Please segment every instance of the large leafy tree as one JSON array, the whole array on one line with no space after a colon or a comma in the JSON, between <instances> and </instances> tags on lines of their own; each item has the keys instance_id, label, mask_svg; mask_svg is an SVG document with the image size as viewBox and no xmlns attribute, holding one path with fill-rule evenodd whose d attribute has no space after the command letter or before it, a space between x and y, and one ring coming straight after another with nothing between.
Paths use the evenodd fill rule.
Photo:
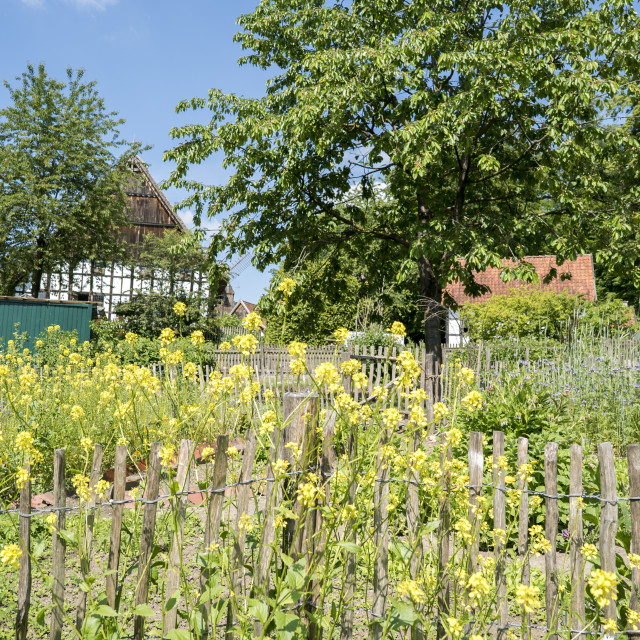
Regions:
<instances>
[{"instance_id":1,"label":"large leafy tree","mask_svg":"<svg viewBox=\"0 0 640 640\"><path fill-rule=\"evenodd\" d=\"M184 204L210 216L230 212L218 238L218 245L238 252L253 246L259 267L282 258L312 255L331 243L373 238L401 248L405 266L416 264L425 311L425 340L437 360L441 355L440 315L446 283L460 278L471 293L480 291L472 271L500 265L502 257L521 257L544 248L553 250L562 261L583 250L591 227L622 228L634 225L632 213L623 208L596 210L593 199L607 191L607 180L598 167L621 147L635 148L627 130L612 119L613 99L636 94L638 66L638 18L631 2L620 0L609 2L529 0L428 0L262 0L254 12L238 19L243 31L236 36L248 54L240 62L274 71L263 97L248 99L211 89L208 97L182 101L177 111L209 110L210 122L179 127L171 133L179 144L165 156L176 164L169 183L192 190ZM224 185L210 186L189 180L189 167L221 151L232 175ZM365 198L381 184L393 203L372 219L352 196L358 184ZM525 263L504 272L504 277L534 277L530 266Z\"/></svg>"},{"instance_id":2,"label":"large leafy tree","mask_svg":"<svg viewBox=\"0 0 640 640\"><path fill-rule=\"evenodd\" d=\"M119 138L119 127L124 121L107 110L93 82L83 82L83 71L67 70L66 83L49 77L43 64L36 68L30 65L15 85L4 83L10 94L10 105L0 111L0 292L12 296L17 285L30 280L32 295L38 295L43 274L64 262L72 266L82 259L109 259L119 257L124 247L117 231L127 223L125 187L130 178L130 160L136 149Z\"/></svg>"}]
</instances>

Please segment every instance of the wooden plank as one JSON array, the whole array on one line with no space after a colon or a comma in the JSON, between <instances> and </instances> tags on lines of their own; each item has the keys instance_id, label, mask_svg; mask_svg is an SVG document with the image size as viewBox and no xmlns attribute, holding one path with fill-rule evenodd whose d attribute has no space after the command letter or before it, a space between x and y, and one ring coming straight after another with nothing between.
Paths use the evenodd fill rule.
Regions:
<instances>
[{"instance_id":1,"label":"wooden plank","mask_svg":"<svg viewBox=\"0 0 640 640\"><path fill-rule=\"evenodd\" d=\"M15 640L26 640L28 632L28 619L30 607L31 583L32 579L31 570L31 548L30 544L31 512L31 481L30 477L20 489L19 518L19 545L22 552L19 562L19 570L18 591L17 612L15 628ZM26 465L25 469L30 476L30 466Z\"/></svg>"},{"instance_id":2,"label":"wooden plank","mask_svg":"<svg viewBox=\"0 0 640 640\"><path fill-rule=\"evenodd\" d=\"M545 601L547 620L547 626L551 631L549 640L557 640L558 636L553 631L557 628L558 616L558 580L556 560L556 542L558 527L558 498L557 477L558 447L557 443L550 442L545 445L545 492L547 496L545 500L546 509L545 530L545 535L550 545L549 549L545 555Z\"/></svg>"},{"instance_id":3,"label":"wooden plank","mask_svg":"<svg viewBox=\"0 0 640 640\"><path fill-rule=\"evenodd\" d=\"M632 444L627 447L627 457L630 487L631 541L631 545L630 549L633 554L640 555L640 445L636 444ZM640 611L640 570L636 568L632 568L632 585L630 603L630 608L636 611Z\"/></svg>"},{"instance_id":4,"label":"wooden plank","mask_svg":"<svg viewBox=\"0 0 640 640\"><path fill-rule=\"evenodd\" d=\"M518 519L518 558L522 565L522 570L520 580L523 585L530 585L530 565L528 552L529 505L528 482L528 478L527 474L523 468L528 462L528 439L523 437L518 437L517 453L518 475L517 484L520 495L520 501ZM523 612L523 623L526 627L530 624L530 614Z\"/></svg>"},{"instance_id":5,"label":"wooden plank","mask_svg":"<svg viewBox=\"0 0 640 640\"><path fill-rule=\"evenodd\" d=\"M81 553L80 561L82 578L86 581L91 575L91 563L90 559L94 528L97 511L97 507L99 500L95 490L96 486L102 475L102 471L103 448L99 443L94 446L91 470L89 480L89 487L91 491L91 497L87 505L86 525L84 529L84 539L82 540L80 553ZM80 633L86 613L87 599L88 593L80 588L76 613L76 628Z\"/></svg>"},{"instance_id":6,"label":"wooden plank","mask_svg":"<svg viewBox=\"0 0 640 640\"><path fill-rule=\"evenodd\" d=\"M173 520L173 530L171 536L170 551L166 575L165 594L173 605L168 607L165 601L165 614L163 628L165 635L176 628L179 598L182 546L183 548L184 523L186 515L187 497L184 493L189 488L189 470L194 451L194 442L184 439L181 442L175 478L175 491L171 490L172 494L179 493L172 500L171 516Z\"/></svg>"},{"instance_id":7,"label":"wooden plank","mask_svg":"<svg viewBox=\"0 0 640 640\"><path fill-rule=\"evenodd\" d=\"M216 444L216 454L214 463L213 478L207 508L207 519L205 525L205 532L203 544L203 550L205 554L210 551L212 544L217 543L220 524L225 496L225 491L228 463L228 448L229 438L228 434L217 435ZM208 585L210 573L208 568L204 567L201 572L200 579L200 591L204 594ZM208 599L200 606L205 625L208 625L211 603Z\"/></svg>"},{"instance_id":8,"label":"wooden plank","mask_svg":"<svg viewBox=\"0 0 640 640\"><path fill-rule=\"evenodd\" d=\"M583 459L582 447L572 443L570 453L570 482L569 493L571 494L570 503L569 528L570 540L570 563L572 594L572 601L570 621L572 629L581 629L586 626L585 607L584 558L580 551L583 544L583 529L582 508L579 502L579 498L583 493L582 471ZM575 634L575 638L586 637L585 634Z\"/></svg>"},{"instance_id":9,"label":"wooden plank","mask_svg":"<svg viewBox=\"0 0 640 640\"><path fill-rule=\"evenodd\" d=\"M407 492L406 509L407 537L411 550L411 556L409 566L410 575L411 579L416 580L423 563L423 551L421 529L421 523L419 511L419 499L420 471L411 469L411 465L407 465ZM422 428L418 427L414 430L411 446L411 454L421 449L422 441ZM423 640L424 632L421 623L417 622L411 627L411 640Z\"/></svg>"},{"instance_id":10,"label":"wooden plank","mask_svg":"<svg viewBox=\"0 0 640 640\"><path fill-rule=\"evenodd\" d=\"M52 590L52 609L50 627L50 640L61 640L64 616L65 568L66 540L57 533L64 530L66 520L65 449L56 449L54 453L53 494L54 509L57 515L56 527L53 533L52 556L52 565L51 574L53 579Z\"/></svg>"},{"instance_id":11,"label":"wooden plank","mask_svg":"<svg viewBox=\"0 0 640 640\"><path fill-rule=\"evenodd\" d=\"M441 620L447 617L450 609L450 582L448 576L448 564L451 554L451 528L450 499L451 483L450 462L452 458L452 451L444 433L440 438L441 452L440 456L441 482L441 494L439 506L438 545L438 583L440 587L438 594L438 610L440 614L437 627L437 635L439 639L446 637L447 632Z\"/></svg>"},{"instance_id":12,"label":"wooden plank","mask_svg":"<svg viewBox=\"0 0 640 640\"><path fill-rule=\"evenodd\" d=\"M144 508L138 565L138 571L137 586L135 596L135 606L147 603L148 595L152 553L158 503L161 470L159 453L162 445L158 442L153 442L150 449L147 470L147 476L144 497L145 503ZM138 615L134 617L134 640L144 640L145 617Z\"/></svg>"},{"instance_id":13,"label":"wooden plank","mask_svg":"<svg viewBox=\"0 0 640 640\"><path fill-rule=\"evenodd\" d=\"M618 515L616 477L613 448L612 443L600 443L597 448L600 468L601 504L600 531L599 550L602 570L616 574L616 552L615 548L618 523ZM617 620L616 601L610 600L609 604L604 607L603 611L606 618Z\"/></svg>"},{"instance_id":14,"label":"wooden plank","mask_svg":"<svg viewBox=\"0 0 640 640\"><path fill-rule=\"evenodd\" d=\"M389 537L388 514L389 474L389 463L382 454L378 454L376 469L376 479L374 489L374 543L375 557L373 569L373 599L372 610L373 620L370 627L370 633L373 640L380 640L383 636L386 605L388 593L388 555ZM386 434L382 438L381 445L386 444L388 438Z\"/></svg>"},{"instance_id":15,"label":"wooden plank","mask_svg":"<svg viewBox=\"0 0 640 640\"><path fill-rule=\"evenodd\" d=\"M482 520L481 514L478 506L480 497L482 492L484 461L483 442L483 434L480 432L471 432L470 436L468 453L469 475L469 498L468 519L472 526L471 532L472 538L469 553L469 575L476 571L479 548L479 537Z\"/></svg>"},{"instance_id":16,"label":"wooden plank","mask_svg":"<svg viewBox=\"0 0 640 640\"><path fill-rule=\"evenodd\" d=\"M124 504L115 504L112 508L110 543L107 568L106 585L107 601L110 607L115 609L116 605L119 559L120 552L121 534ZM124 500L126 483L126 471L127 449L125 445L116 445L114 472L114 479L112 499L116 502Z\"/></svg>"},{"instance_id":17,"label":"wooden plank","mask_svg":"<svg viewBox=\"0 0 640 640\"><path fill-rule=\"evenodd\" d=\"M493 499L494 521L494 530L501 531L506 537L506 495L505 472L500 462L504 455L504 433L500 431L493 431L493 478L494 490ZM506 567L505 556L506 552L504 538L498 533L494 538L495 581L497 592L496 606L499 619L497 635L498 640L506 636L507 628L507 618L508 612L506 594Z\"/></svg>"},{"instance_id":18,"label":"wooden plank","mask_svg":"<svg viewBox=\"0 0 640 640\"><path fill-rule=\"evenodd\" d=\"M251 479L254 465L257 443L255 431L251 427L247 434L242 468L239 478L239 485L237 493L237 499L236 518L234 528L234 538L231 562L231 587L235 597L229 599L227 610L227 619L226 636L231 639L235 634L233 629L236 622L236 609L239 605L239 599L246 595L243 583L243 565L246 531L241 525L242 517L248 513L249 501L252 491L251 484L245 484Z\"/></svg>"}]
</instances>

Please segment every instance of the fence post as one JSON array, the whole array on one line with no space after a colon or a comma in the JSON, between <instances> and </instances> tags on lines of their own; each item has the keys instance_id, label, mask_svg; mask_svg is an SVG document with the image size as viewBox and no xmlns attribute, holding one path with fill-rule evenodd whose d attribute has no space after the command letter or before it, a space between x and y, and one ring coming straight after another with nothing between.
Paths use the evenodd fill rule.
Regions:
<instances>
[{"instance_id":1,"label":"fence post","mask_svg":"<svg viewBox=\"0 0 640 640\"><path fill-rule=\"evenodd\" d=\"M503 532L506 538L506 515L505 496L506 492L505 477L505 470L502 466L501 461L504 456L504 433L499 431L493 431L493 475L494 493L493 498L494 520L494 529ZM505 538L500 534L496 533L494 537L495 580L497 589L497 610L499 617L499 623L497 636L498 640L505 636L507 629L506 575L505 570Z\"/></svg>"},{"instance_id":2,"label":"fence post","mask_svg":"<svg viewBox=\"0 0 640 640\"><path fill-rule=\"evenodd\" d=\"M376 467L376 476L374 490L374 548L376 554L373 571L373 601L372 612L374 619L371 624L370 634L373 640L378 640L382 639L384 614L388 592L388 550L389 540L388 521L389 461L379 452ZM385 433L380 444L385 445L389 437Z\"/></svg>"},{"instance_id":3,"label":"fence post","mask_svg":"<svg viewBox=\"0 0 640 640\"><path fill-rule=\"evenodd\" d=\"M558 612L558 588L556 558L556 542L558 526L558 501L557 474L558 444L550 441L545 448L545 491L547 495L545 499L546 511L545 534L551 548L545 553L545 579L546 583L545 598L547 625L550 631L556 628ZM548 640L557 640L557 634L551 633Z\"/></svg>"},{"instance_id":4,"label":"fence post","mask_svg":"<svg viewBox=\"0 0 640 640\"><path fill-rule=\"evenodd\" d=\"M627 447L627 455L630 486L631 539L631 552L640 556L640 445L634 444ZM640 570L636 568L632 568L632 584L630 606L632 610L638 611L639 607L640 581Z\"/></svg>"},{"instance_id":5,"label":"fence post","mask_svg":"<svg viewBox=\"0 0 640 640\"><path fill-rule=\"evenodd\" d=\"M448 616L450 604L450 584L447 567L450 558L451 548L450 503L451 478L450 467L452 456L451 446L443 433L441 440L440 466L441 470L441 495L439 509L438 542L439 546L438 557L438 576L440 583L438 598L438 608L439 614L437 626L437 638L444 638L447 632L442 622L442 618Z\"/></svg>"},{"instance_id":6,"label":"fence post","mask_svg":"<svg viewBox=\"0 0 640 640\"><path fill-rule=\"evenodd\" d=\"M246 534L245 529L241 524L242 518L248 510L251 487L249 483L252 475L257 444L255 432L251 427L247 434L244 456L241 472L238 481L236 517L234 529L234 538L231 565L231 587L236 599L236 606L239 599L244 593L242 580L244 547ZM234 637L233 628L235 621L235 614L233 598L229 598L227 611L226 634L228 638Z\"/></svg>"},{"instance_id":7,"label":"fence post","mask_svg":"<svg viewBox=\"0 0 640 640\"><path fill-rule=\"evenodd\" d=\"M146 501L144 508L138 566L138 572L137 587L135 595L135 605L147 604L151 558L155 528L161 471L159 454L161 446L160 442L154 442L151 446L148 462L146 483L144 497ZM144 636L145 617L137 614L134 618L134 640L143 640Z\"/></svg>"},{"instance_id":8,"label":"fence post","mask_svg":"<svg viewBox=\"0 0 640 640\"><path fill-rule=\"evenodd\" d=\"M110 607L116 609L117 577L119 561L119 555L124 504L114 504L112 508L112 516L108 562L108 572L106 578L106 585L107 601ZM125 445L117 445L115 455L113 492L112 497L114 502L124 501L126 483L126 469L127 449Z\"/></svg>"},{"instance_id":9,"label":"fence post","mask_svg":"<svg viewBox=\"0 0 640 640\"><path fill-rule=\"evenodd\" d=\"M572 591L571 622L571 628L580 629L586 625L585 612L584 559L580 551L583 545L583 528L582 507L579 500L583 492L582 472L583 456L582 447L572 443L570 453L570 483L569 492L571 496L570 501L569 529L570 537L570 558ZM578 634L578 639L585 634Z\"/></svg>"},{"instance_id":10,"label":"fence post","mask_svg":"<svg viewBox=\"0 0 640 640\"><path fill-rule=\"evenodd\" d=\"M165 595L169 598L164 607L165 613L163 629L165 635L176 628L178 607L182 549L184 526L184 521L186 516L187 496L183 494L188 487L189 471L194 449L193 442L183 439L181 441L176 474L175 478L176 496L171 515L174 527L171 536L171 544L166 576ZM171 606L168 604L173 600Z\"/></svg>"},{"instance_id":11,"label":"fence post","mask_svg":"<svg viewBox=\"0 0 640 640\"><path fill-rule=\"evenodd\" d=\"M601 499L602 499L600 526L600 557L602 570L616 574L616 560L615 545L618 523L618 513L615 466L613 448L612 443L600 443L597 448L600 468ZM612 600L604 608L604 612L607 618L615 620L617 615L616 602Z\"/></svg>"},{"instance_id":12,"label":"fence post","mask_svg":"<svg viewBox=\"0 0 640 640\"><path fill-rule=\"evenodd\" d=\"M416 578L423 559L422 537L420 532L419 499L420 471L412 469L410 464L407 464L407 495L406 506L407 538L411 549L410 568L410 575L412 579ZM422 427L415 427L411 444L411 453L415 453L422 445ZM422 640L424 636L422 625L417 621L411 628L411 640Z\"/></svg>"},{"instance_id":13,"label":"fence post","mask_svg":"<svg viewBox=\"0 0 640 640\"><path fill-rule=\"evenodd\" d=\"M528 478L527 473L523 469L523 465L528 464L528 439L521 436L518 440L517 458L518 470L518 489L520 493L520 500L518 522L518 555L523 563L522 569L521 580L522 584L526 585L530 585L530 567L529 560L527 556L528 544L529 510ZM523 625L529 625L530 621L530 614L523 612Z\"/></svg>"},{"instance_id":14,"label":"fence post","mask_svg":"<svg viewBox=\"0 0 640 640\"><path fill-rule=\"evenodd\" d=\"M216 451L213 474L213 479L209 495L207 509L207 519L205 525L205 532L203 544L203 550L205 554L211 553L211 546L215 541L218 534L224 501L228 459L227 453L229 440L228 434L218 435L216 441ZM207 565L201 570L200 581L200 591L204 594L207 590L210 573ZM208 623L211 606L210 600L205 600L200 609L203 617L205 629Z\"/></svg>"},{"instance_id":15,"label":"fence post","mask_svg":"<svg viewBox=\"0 0 640 640\"><path fill-rule=\"evenodd\" d=\"M54 508L57 515L55 530L53 534L52 555L52 576L53 580L52 593L53 608L52 609L50 629L50 640L61 640L64 615L65 565L66 541L58 532L64 530L66 518L65 455L65 449L55 449L54 454Z\"/></svg>"},{"instance_id":16,"label":"fence post","mask_svg":"<svg viewBox=\"0 0 640 640\"><path fill-rule=\"evenodd\" d=\"M95 492L96 486L101 477L103 450L101 444L95 444L89 481L89 487L91 491L91 498L87 505L88 512L86 522L86 538L81 542L79 550L82 577L85 581L91 574L91 563L90 558L94 527L96 515L96 510L99 499ZM76 628L80 633L86 613L87 598L88 596L87 592L81 589L79 595L76 616Z\"/></svg>"},{"instance_id":17,"label":"fence post","mask_svg":"<svg viewBox=\"0 0 640 640\"><path fill-rule=\"evenodd\" d=\"M26 640L28 632L28 618L30 606L31 582L32 578L31 573L30 519L31 507L31 481L29 477L20 489L19 526L21 556L19 562L18 603L16 622L16 640ZM30 466L25 466L27 473L30 477Z\"/></svg>"}]
</instances>

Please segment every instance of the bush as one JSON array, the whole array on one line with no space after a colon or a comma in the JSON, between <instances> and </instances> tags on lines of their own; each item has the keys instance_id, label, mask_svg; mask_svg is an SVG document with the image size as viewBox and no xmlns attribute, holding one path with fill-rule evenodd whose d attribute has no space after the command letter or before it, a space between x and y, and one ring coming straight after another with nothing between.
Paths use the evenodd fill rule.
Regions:
<instances>
[{"instance_id":1,"label":"bush","mask_svg":"<svg viewBox=\"0 0 640 640\"><path fill-rule=\"evenodd\" d=\"M585 301L583 297L549 291L533 291L529 289L518 289L506 295L494 296L483 302L472 304L465 304L461 309L460 316L462 321L468 328L472 341L489 341L498 339L517 340L530 338L555 340L561 342L568 342L575 333L586 333L597 336L611 335L633 330L635 321L633 311L622 300L612 299L594 303Z\"/></svg>"}]
</instances>

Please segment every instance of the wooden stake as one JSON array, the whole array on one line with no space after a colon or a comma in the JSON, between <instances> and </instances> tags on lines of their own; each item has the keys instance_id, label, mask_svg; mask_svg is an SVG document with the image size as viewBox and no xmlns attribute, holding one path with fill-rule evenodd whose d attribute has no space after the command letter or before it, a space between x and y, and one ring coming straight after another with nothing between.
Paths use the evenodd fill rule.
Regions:
<instances>
[{"instance_id":1,"label":"wooden stake","mask_svg":"<svg viewBox=\"0 0 640 640\"><path fill-rule=\"evenodd\" d=\"M627 456L630 487L631 539L631 552L640 556L640 445L634 444L627 447ZM640 610L640 569L632 568L632 584L630 604L630 608L636 611Z\"/></svg>"},{"instance_id":2,"label":"wooden stake","mask_svg":"<svg viewBox=\"0 0 640 640\"><path fill-rule=\"evenodd\" d=\"M61 640L64 616L65 568L66 540L57 533L64 530L66 520L65 457L65 449L55 449L54 454L54 507L57 517L55 530L53 534L52 557L52 576L53 580L52 593L52 600L53 604L50 627L50 640Z\"/></svg>"},{"instance_id":3,"label":"wooden stake","mask_svg":"<svg viewBox=\"0 0 640 640\"><path fill-rule=\"evenodd\" d=\"M26 640L28 631L28 618L30 606L31 582L31 563L30 530L31 520L30 516L31 510L31 482L30 477L20 489L19 530L20 537L19 544L22 554L19 561L18 604L15 631L16 631L15 640ZM25 466L26 471L30 476L30 466Z\"/></svg>"},{"instance_id":4,"label":"wooden stake","mask_svg":"<svg viewBox=\"0 0 640 640\"><path fill-rule=\"evenodd\" d=\"M91 497L86 506L87 510L85 536L81 544L80 557L80 561L82 578L85 580L91 575L91 563L90 558L94 527L96 518L96 510L99 499L95 492L96 486L101 477L103 450L102 445L96 444L94 448L91 471L89 481L89 487L91 491ZM76 628L80 633L86 613L87 599L88 595L87 592L81 589L79 593L76 615Z\"/></svg>"},{"instance_id":5,"label":"wooden stake","mask_svg":"<svg viewBox=\"0 0 640 640\"><path fill-rule=\"evenodd\" d=\"M166 577L165 593L169 600L173 600L173 606L167 609L165 604L165 613L163 629L165 635L176 628L179 598L180 576L182 565L182 547L187 504L187 496L182 493L188 489L188 484L190 463L193 457L194 443L184 438L181 442L175 480L178 493L182 494L175 497L171 515L173 519L174 530L171 535L170 551Z\"/></svg>"},{"instance_id":6,"label":"wooden stake","mask_svg":"<svg viewBox=\"0 0 640 640\"><path fill-rule=\"evenodd\" d=\"M599 550L602 570L609 572L616 573L616 554L615 549L618 520L616 478L613 447L611 443L602 443L597 446L600 468L601 502L600 535ZM610 600L609 604L604 607L604 614L606 618L617 619L616 601Z\"/></svg>"},{"instance_id":7,"label":"wooden stake","mask_svg":"<svg viewBox=\"0 0 640 640\"><path fill-rule=\"evenodd\" d=\"M582 508L577 497L570 497L569 529L570 539L570 556L572 601L570 621L572 629L582 629L586 626L585 610L584 557L580 551L583 545L583 529ZM582 447L572 443L570 453L570 482L569 493L573 496L581 496L583 492L582 474L583 456ZM585 634L576 634L577 639Z\"/></svg>"},{"instance_id":8,"label":"wooden stake","mask_svg":"<svg viewBox=\"0 0 640 640\"><path fill-rule=\"evenodd\" d=\"M147 603L153 544L155 529L161 471L159 454L161 446L160 442L154 442L151 446L148 463L146 484L144 498L146 502L144 508L138 567L138 575L135 602L136 606ZM135 615L134 620L134 640L143 640L144 636L145 616Z\"/></svg>"},{"instance_id":9,"label":"wooden stake","mask_svg":"<svg viewBox=\"0 0 640 640\"><path fill-rule=\"evenodd\" d=\"M547 539L550 544L550 548L545 555L545 578L546 584L545 599L547 619L547 625L550 630L554 630L557 626L558 612L558 581L556 561L556 542L558 527L557 469L558 453L558 444L550 441L545 448L545 491L547 495L545 499L546 509L545 534ZM557 634L553 633L549 636L549 640L557 640Z\"/></svg>"},{"instance_id":10,"label":"wooden stake","mask_svg":"<svg viewBox=\"0 0 640 640\"><path fill-rule=\"evenodd\" d=\"M107 568L106 585L107 601L109 606L114 609L116 608L119 559L124 504L117 504L112 507L112 515L109 552ZM114 502L124 500L126 484L126 471L127 449L126 445L116 445L114 469L114 481L112 498Z\"/></svg>"},{"instance_id":11,"label":"wooden stake","mask_svg":"<svg viewBox=\"0 0 640 640\"><path fill-rule=\"evenodd\" d=\"M527 553L528 549L529 505L528 482L527 475L521 472L522 466L528 463L528 439L521 436L518 440L518 489L521 493L520 497L518 529L518 552L519 560L523 563L522 568L521 581L523 585L530 585L530 565ZM523 613L523 624L527 627L530 623L530 614Z\"/></svg>"}]
</instances>

